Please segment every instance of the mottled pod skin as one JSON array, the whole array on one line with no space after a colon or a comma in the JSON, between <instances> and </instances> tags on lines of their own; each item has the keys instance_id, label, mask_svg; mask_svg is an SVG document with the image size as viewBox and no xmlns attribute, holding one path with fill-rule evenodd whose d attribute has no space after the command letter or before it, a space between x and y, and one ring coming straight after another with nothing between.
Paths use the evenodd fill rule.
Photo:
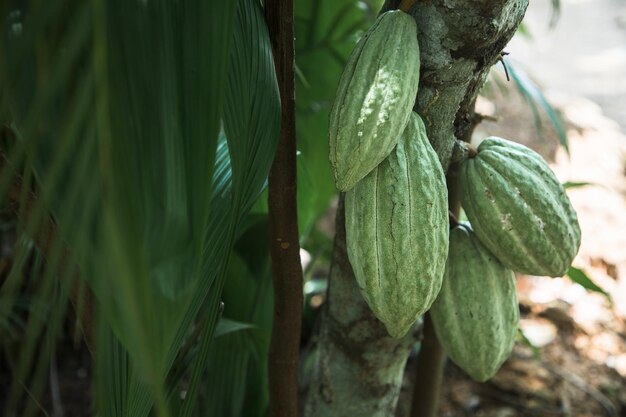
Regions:
<instances>
[{"instance_id":1,"label":"mottled pod skin","mask_svg":"<svg viewBox=\"0 0 626 417\"><path fill-rule=\"evenodd\" d=\"M468 224L461 223L450 232L450 246L442 288L430 311L431 318L438 338L444 350L451 359L474 379L482 382L492 378L510 354L514 344L519 320L519 308L513 271L505 267L477 238Z\"/></svg>"},{"instance_id":2,"label":"mottled pod skin","mask_svg":"<svg viewBox=\"0 0 626 417\"><path fill-rule=\"evenodd\" d=\"M390 155L345 195L346 237L348 256L362 294L375 316L384 323L389 334L397 338L404 336L419 316L429 309L440 288L448 249L448 217L447 190L443 171L437 156L427 139L424 125L417 113L413 113L396 147Z\"/></svg>"},{"instance_id":3,"label":"mottled pod skin","mask_svg":"<svg viewBox=\"0 0 626 417\"><path fill-rule=\"evenodd\" d=\"M383 13L358 43L349 58L340 80L334 103L330 114L329 127L329 155L335 178L337 188L342 191L347 191L376 167L392 151L406 124L414 103L418 88L420 62L415 20L409 15L399 10Z\"/></svg>"},{"instance_id":4,"label":"mottled pod skin","mask_svg":"<svg viewBox=\"0 0 626 417\"><path fill-rule=\"evenodd\" d=\"M560 277L564 275L579 250L581 235L577 216L562 186L540 155L524 146L501 138L491 137L482 142L475 157L464 162L461 169L461 203L480 241L509 268L523 274Z\"/></svg>"}]
</instances>

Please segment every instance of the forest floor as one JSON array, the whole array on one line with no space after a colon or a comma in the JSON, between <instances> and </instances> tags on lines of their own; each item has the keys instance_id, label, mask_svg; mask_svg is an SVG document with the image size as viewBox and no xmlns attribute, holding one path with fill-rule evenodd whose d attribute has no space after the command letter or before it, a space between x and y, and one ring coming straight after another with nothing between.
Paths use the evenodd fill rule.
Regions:
<instances>
[{"instance_id":1,"label":"forest floor","mask_svg":"<svg viewBox=\"0 0 626 417\"><path fill-rule=\"evenodd\" d=\"M605 117L599 105L580 97L552 97L552 101L564 117L567 129L570 151L569 155L560 147L547 119L543 120L544 129L541 141L537 138L532 115L521 98L509 93L481 100L482 111L491 112L499 121L482 124L477 136L495 135L518 140L540 152L549 162L561 181L591 183L585 186L568 189L568 193L578 214L582 232L582 245L573 265L584 271L597 284L609 293L610 299L596 292L589 292L567 278L553 278L526 276L517 276L522 318L520 327L534 348L520 340L511 356L494 379L485 384L475 383L451 363L447 367L440 415L444 417L476 416L493 417L542 416L626 416L626 137L617 123Z\"/></svg>"},{"instance_id":2,"label":"forest floor","mask_svg":"<svg viewBox=\"0 0 626 417\"><path fill-rule=\"evenodd\" d=\"M573 263L610 294L610 299L601 294L587 291L567 278L518 276L522 331L535 348L522 341L518 342L512 355L494 379L484 384L475 383L452 364L447 365L440 416L445 417L597 416L626 417L626 4L614 0L586 1L563 0L561 16L554 31L547 31L548 0L531 2L526 22L535 40L515 39L507 48L533 79L540 83L549 100L563 117L569 141L570 155L561 147L547 117L542 118L542 132L538 135L530 108L511 84L508 93L496 88L478 103L479 112L494 116L498 120L482 123L476 133L476 138L494 135L517 140L538 151L548 160L562 182L584 182L590 185L568 189L568 193L578 214L582 232L581 250Z\"/></svg>"}]
</instances>

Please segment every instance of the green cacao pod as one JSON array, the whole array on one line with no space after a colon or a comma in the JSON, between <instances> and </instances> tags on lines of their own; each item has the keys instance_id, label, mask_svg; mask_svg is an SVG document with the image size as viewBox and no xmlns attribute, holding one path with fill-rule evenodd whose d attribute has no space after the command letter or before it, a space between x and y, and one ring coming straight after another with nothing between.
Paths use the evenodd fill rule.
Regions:
<instances>
[{"instance_id":1,"label":"green cacao pod","mask_svg":"<svg viewBox=\"0 0 626 417\"><path fill-rule=\"evenodd\" d=\"M508 357L513 347L519 320L519 309L513 271L505 267L477 238L468 224L462 223L450 232L450 245L442 288L430 312L435 331L444 350L451 359L474 379L482 382L492 377Z\"/></svg>"},{"instance_id":2,"label":"green cacao pod","mask_svg":"<svg viewBox=\"0 0 626 417\"><path fill-rule=\"evenodd\" d=\"M501 138L491 137L482 142L475 157L464 161L461 168L461 203L480 241L509 268L518 272L531 275L560 276L564 275L578 251L581 237L577 216L563 188L541 156L524 146Z\"/></svg>"},{"instance_id":3,"label":"green cacao pod","mask_svg":"<svg viewBox=\"0 0 626 417\"><path fill-rule=\"evenodd\" d=\"M369 173L390 154L408 121L415 99L418 88L420 62L415 20L409 15L397 9L382 14L359 42L351 54L341 77L329 121L329 154L337 187L340 191L346 191Z\"/></svg>"},{"instance_id":4,"label":"green cacao pod","mask_svg":"<svg viewBox=\"0 0 626 417\"><path fill-rule=\"evenodd\" d=\"M384 323L389 334L397 338L404 336L419 316L429 309L440 288L448 249L448 219L447 190L443 171L438 158L428 141L422 119L414 112L395 149L384 161L345 195L346 237L348 256L362 294L375 316Z\"/></svg>"}]
</instances>

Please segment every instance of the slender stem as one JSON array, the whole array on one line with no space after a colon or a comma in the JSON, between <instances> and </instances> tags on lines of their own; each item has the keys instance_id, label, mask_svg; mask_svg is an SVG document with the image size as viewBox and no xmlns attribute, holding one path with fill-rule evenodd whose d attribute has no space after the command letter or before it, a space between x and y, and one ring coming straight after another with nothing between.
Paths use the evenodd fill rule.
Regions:
<instances>
[{"instance_id":1,"label":"slender stem","mask_svg":"<svg viewBox=\"0 0 626 417\"><path fill-rule=\"evenodd\" d=\"M438 340L435 334L431 319L429 314L426 314L424 322L424 334L417 362L417 374L412 401L411 417L432 417L436 416L439 403L440 389L443 373L444 353Z\"/></svg>"},{"instance_id":2,"label":"slender stem","mask_svg":"<svg viewBox=\"0 0 626 417\"><path fill-rule=\"evenodd\" d=\"M270 252L272 263L274 290L274 307L273 326L268 359L269 375L269 416L274 417L298 417L298 380L297 376L301 330L301 316L303 299L302 288L302 271L299 252L299 237L297 219L296 180L296 153L294 65L294 19L293 0L266 0L265 9L280 91L282 112L280 137L277 152L269 176L269 189L268 202L269 206Z\"/></svg>"}]
</instances>

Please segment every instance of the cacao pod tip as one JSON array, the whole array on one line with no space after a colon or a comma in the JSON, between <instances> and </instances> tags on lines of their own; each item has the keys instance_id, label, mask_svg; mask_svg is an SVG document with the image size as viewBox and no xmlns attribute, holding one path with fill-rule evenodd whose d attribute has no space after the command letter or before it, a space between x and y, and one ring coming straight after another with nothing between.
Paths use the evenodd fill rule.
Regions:
<instances>
[{"instance_id":1,"label":"cacao pod tip","mask_svg":"<svg viewBox=\"0 0 626 417\"><path fill-rule=\"evenodd\" d=\"M413 322L407 326L405 325L401 326L396 321L392 323L384 323L386 329L388 333L392 338L399 339L403 338L408 333L412 326L413 326L414 322Z\"/></svg>"},{"instance_id":2,"label":"cacao pod tip","mask_svg":"<svg viewBox=\"0 0 626 417\"><path fill-rule=\"evenodd\" d=\"M508 357L514 345L519 319L519 310L514 273L495 258L479 240L468 223L462 222L450 232L450 248L442 288L437 299L431 308L430 313L437 336L446 354L473 379L483 382L492 377Z\"/></svg>"},{"instance_id":3,"label":"cacao pod tip","mask_svg":"<svg viewBox=\"0 0 626 417\"><path fill-rule=\"evenodd\" d=\"M394 150L384 161L345 194L345 208L346 243L349 260L363 296L375 316L385 324L391 337L402 337L419 316L431 306L440 289L448 250L449 231L447 225L448 205L444 174L436 154L429 142L417 113L411 113L410 120Z\"/></svg>"}]
</instances>

